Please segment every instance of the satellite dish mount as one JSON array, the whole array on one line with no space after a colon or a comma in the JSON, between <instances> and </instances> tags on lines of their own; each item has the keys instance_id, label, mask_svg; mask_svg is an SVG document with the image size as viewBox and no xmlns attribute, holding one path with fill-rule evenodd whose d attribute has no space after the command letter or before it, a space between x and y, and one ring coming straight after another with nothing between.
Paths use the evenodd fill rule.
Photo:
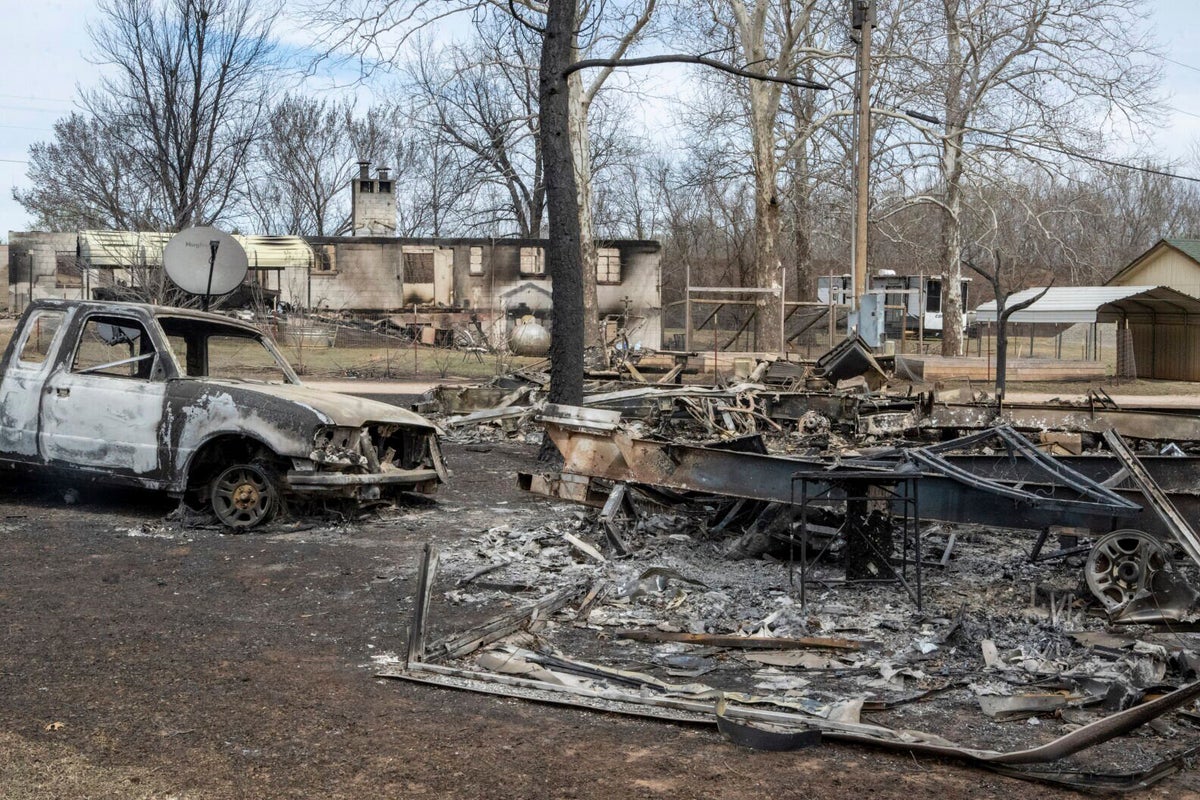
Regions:
<instances>
[{"instance_id":1,"label":"satellite dish mount","mask_svg":"<svg viewBox=\"0 0 1200 800\"><path fill-rule=\"evenodd\" d=\"M214 239L209 242L210 246L210 254L208 275L208 279L202 305L202 310L209 311L209 303L212 287L213 276L217 253L221 243L219 239Z\"/></svg>"}]
</instances>

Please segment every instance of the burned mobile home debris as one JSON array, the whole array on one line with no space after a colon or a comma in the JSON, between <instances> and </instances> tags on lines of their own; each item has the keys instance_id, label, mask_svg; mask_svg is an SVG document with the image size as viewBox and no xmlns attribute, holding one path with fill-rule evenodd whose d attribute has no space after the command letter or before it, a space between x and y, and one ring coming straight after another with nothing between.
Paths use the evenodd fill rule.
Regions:
<instances>
[{"instance_id":1,"label":"burned mobile home debris","mask_svg":"<svg viewBox=\"0 0 1200 800\"><path fill-rule=\"evenodd\" d=\"M850 337L808 366L769 360L760 363L749 381L720 388L650 385L628 388L596 386L580 409L542 404L543 379L526 372L495 381L493 386L436 388L419 408L445 414L448 428L538 419L566 462L558 474L521 476L523 489L611 510L614 490L624 498L625 486L658 492L693 493L731 500L743 517L750 508L789 506L801 510L791 522L803 534L807 500L858 492L864 496L853 511L865 520L865 507L904 520L902 542L919 550L911 555L919 569L920 521L979 524L1040 532L1029 557L1047 558L1046 539L1057 530L1065 540L1108 535L1094 550L1088 566L1088 583L1103 606L1113 613L1170 580L1172 558L1158 542L1168 542L1200 567L1200 539L1186 520L1200 518L1200 460L1181 451L1200 441L1196 415L1180 411L1121 407L1101 391L1089 393L1084 403L999 404L982 397L944 399L934 392L896 394L874 391L889 378L863 341ZM1122 437L1167 443L1162 452L1138 456ZM1178 619L1183 611L1173 604L1159 616ZM771 437L788 453L768 453ZM889 503L871 495L891 492ZM845 538L856 541L854 525Z\"/></svg>"},{"instance_id":2,"label":"burned mobile home debris","mask_svg":"<svg viewBox=\"0 0 1200 800\"><path fill-rule=\"evenodd\" d=\"M783 533L801 562L801 599L812 527L822 534L842 532L846 538L847 578L893 577L905 583L892 569L892 520L902 520L904 553L902 564L914 564L916 605L919 611L923 560L918 529L922 520L1040 531L1044 534L1032 543L1029 559L1044 557L1045 534L1052 529L1084 530L1101 536L1087 563L1087 581L1114 621L1180 620L1198 596L1173 582L1170 546L1176 546L1200 567L1200 540L1170 497L1157 484L1117 432L1104 435L1112 451L1109 481L1094 480L1042 452L1006 425L934 445L879 449L877 453L827 461L802 459L731 448L724 444L706 446L638 438L620 429L619 413L548 405L541 415L547 433L565 460L560 474L523 476L525 489L587 504L607 505L605 486L629 486L730 498L739 506L748 502L793 508L788 526L799 534ZM1019 480L982 474L956 462L954 453L994 443L1011 463L1022 462ZM834 527L807 523L810 505L827 505L832 498L846 510ZM1195 509L1195 492L1176 493L1187 508ZM1136 488L1119 490L1107 485L1129 477ZM1157 614L1131 616L1134 604L1157 610ZM1183 596L1190 601L1182 609L1173 601Z\"/></svg>"},{"instance_id":3,"label":"burned mobile home debris","mask_svg":"<svg viewBox=\"0 0 1200 800\"><path fill-rule=\"evenodd\" d=\"M80 479L140 486L206 502L223 525L240 530L267 522L289 498L337 497L371 502L405 491L430 493L448 477L439 452L437 427L419 415L393 406L304 387L270 339L255 327L212 314L142 304L41 300L26 309L0 367L0 460L18 469L51 471Z\"/></svg>"},{"instance_id":4,"label":"burned mobile home debris","mask_svg":"<svg viewBox=\"0 0 1200 800\"><path fill-rule=\"evenodd\" d=\"M481 443L514 435L533 443L545 433L563 459L558 467L519 475L522 489L575 504L526 521L497 524L463 549L427 554L406 658L380 661L378 674L406 681L715 727L733 743L769 750L797 749L827 739L958 759L1006 774L1085 790L1122 791L1144 787L1185 765L1197 752L1200 639L1191 626L1200 616L1200 540L1193 525L1200 516L1200 433L1193 414L1119 405L1099 391L1077 402L997 404L984 395L886 390L894 365L851 340L815 363L761 362L744 381L716 387L593 382L581 408L546 404L541 375L514 374L480 387L438 387L417 408L442 417L451 440ZM433 637L432 597L458 604L516 607L473 629Z\"/></svg>"}]
</instances>

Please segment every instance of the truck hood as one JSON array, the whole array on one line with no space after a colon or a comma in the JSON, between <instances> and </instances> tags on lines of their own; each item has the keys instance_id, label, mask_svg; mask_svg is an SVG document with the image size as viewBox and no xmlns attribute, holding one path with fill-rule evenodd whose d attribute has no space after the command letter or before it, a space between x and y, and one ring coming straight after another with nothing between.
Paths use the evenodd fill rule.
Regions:
<instances>
[{"instance_id":1,"label":"truck hood","mask_svg":"<svg viewBox=\"0 0 1200 800\"><path fill-rule=\"evenodd\" d=\"M426 429L441 434L440 430L426 418L406 409L378 401L347 395L295 384L271 384L237 380L204 378L183 380L198 380L210 386L230 389L233 396L258 395L295 403L308 407L327 420L327 424L351 427L359 427L368 422L379 422Z\"/></svg>"}]
</instances>

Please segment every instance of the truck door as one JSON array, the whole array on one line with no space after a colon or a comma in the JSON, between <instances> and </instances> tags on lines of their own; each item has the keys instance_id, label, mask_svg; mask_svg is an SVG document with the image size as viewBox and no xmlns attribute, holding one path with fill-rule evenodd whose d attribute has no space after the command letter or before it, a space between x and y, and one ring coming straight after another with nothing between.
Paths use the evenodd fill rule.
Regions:
<instances>
[{"instance_id":1,"label":"truck door","mask_svg":"<svg viewBox=\"0 0 1200 800\"><path fill-rule=\"evenodd\" d=\"M160 470L159 441L165 398L164 362L141 320L121 315L104 314L88 316L78 328L77 341L64 343L71 348L70 358L47 378L41 407L39 445L43 458L68 465L154 479Z\"/></svg>"},{"instance_id":2,"label":"truck door","mask_svg":"<svg viewBox=\"0 0 1200 800\"><path fill-rule=\"evenodd\" d=\"M0 382L0 452L8 456L23 456L32 459L38 455L37 435L42 388L62 334L65 311L41 309L33 312L26 319L24 327L16 334L17 342L10 362Z\"/></svg>"}]
</instances>

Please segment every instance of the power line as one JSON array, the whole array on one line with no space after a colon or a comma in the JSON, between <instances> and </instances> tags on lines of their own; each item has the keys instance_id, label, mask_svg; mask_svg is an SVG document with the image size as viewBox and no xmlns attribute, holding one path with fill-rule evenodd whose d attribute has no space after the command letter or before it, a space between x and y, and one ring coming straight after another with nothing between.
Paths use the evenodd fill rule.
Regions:
<instances>
[{"instance_id":1,"label":"power line","mask_svg":"<svg viewBox=\"0 0 1200 800\"><path fill-rule=\"evenodd\" d=\"M964 126L965 130L1011 140L1023 145L1056 153L1070 157L1099 164L1166 177L1193 182L1200 183L1200 177L1184 175L1150 167L1135 165L1072 151L1023 138L1018 135L1010 134L984 129Z\"/></svg>"},{"instance_id":2,"label":"power line","mask_svg":"<svg viewBox=\"0 0 1200 800\"><path fill-rule=\"evenodd\" d=\"M1200 118L1200 113L1197 113L1188 111L1174 107L1168 106L1167 108L1172 111L1177 113L1196 118Z\"/></svg>"},{"instance_id":3,"label":"power line","mask_svg":"<svg viewBox=\"0 0 1200 800\"><path fill-rule=\"evenodd\" d=\"M1200 177L1189 176L1151 167L1135 165L1073 151L1025 138L1021 135L964 125L962 130L983 134L1016 142L1023 145L1094 163L1176 179L1200 183ZM944 124L936 117L913 110L905 109L894 109L915 120L935 125Z\"/></svg>"},{"instance_id":4,"label":"power line","mask_svg":"<svg viewBox=\"0 0 1200 800\"><path fill-rule=\"evenodd\" d=\"M1185 68L1193 71L1200 72L1200 68L1174 59L1169 57L1160 55L1161 60L1171 63L1177 66Z\"/></svg>"}]
</instances>

